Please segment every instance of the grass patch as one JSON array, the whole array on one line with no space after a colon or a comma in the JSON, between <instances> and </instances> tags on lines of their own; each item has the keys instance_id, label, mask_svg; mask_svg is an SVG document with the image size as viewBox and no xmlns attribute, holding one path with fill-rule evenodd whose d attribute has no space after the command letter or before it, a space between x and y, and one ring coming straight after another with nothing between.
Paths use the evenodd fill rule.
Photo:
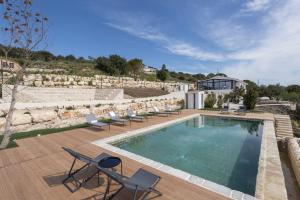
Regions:
<instances>
[{"instance_id":1,"label":"grass patch","mask_svg":"<svg viewBox=\"0 0 300 200\"><path fill-rule=\"evenodd\" d=\"M300 128L300 120L292 119L292 123L293 127L298 128Z\"/></svg>"},{"instance_id":2,"label":"grass patch","mask_svg":"<svg viewBox=\"0 0 300 200\"><path fill-rule=\"evenodd\" d=\"M214 111L220 111L220 108L204 108L200 110Z\"/></svg>"},{"instance_id":3,"label":"grass patch","mask_svg":"<svg viewBox=\"0 0 300 200\"><path fill-rule=\"evenodd\" d=\"M112 121L112 119L107 118L103 118L97 121L99 121L105 123L111 123Z\"/></svg>"},{"instance_id":4,"label":"grass patch","mask_svg":"<svg viewBox=\"0 0 300 200\"><path fill-rule=\"evenodd\" d=\"M43 129L30 131L25 132L21 132L15 133L11 136L9 144L7 148L10 148L17 147L15 140L22 139L26 138L35 137L39 135L44 135L61 132L75 129L88 127L88 125L86 124L80 124L78 125L71 126L67 127L59 128ZM1 142L3 138L3 137L1 134L0 139Z\"/></svg>"}]
</instances>

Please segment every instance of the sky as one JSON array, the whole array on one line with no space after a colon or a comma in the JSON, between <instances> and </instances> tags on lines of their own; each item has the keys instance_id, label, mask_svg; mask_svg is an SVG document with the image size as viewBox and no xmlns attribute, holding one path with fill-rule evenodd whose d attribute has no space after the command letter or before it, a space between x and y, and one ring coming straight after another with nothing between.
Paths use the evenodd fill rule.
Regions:
<instances>
[{"instance_id":1,"label":"sky","mask_svg":"<svg viewBox=\"0 0 300 200\"><path fill-rule=\"evenodd\" d=\"M236 78L247 79L264 84L274 84L279 83L283 85L294 84L300 84L300 0L187 0L183 1L175 0L88 0L42 0L34 2L35 7L49 18L49 29L47 43L47 50L57 54L89 57L107 56L111 54L118 54L128 59L137 57L142 59L146 65L158 67L165 63L168 69L191 73L214 73L221 72Z\"/></svg>"}]
</instances>

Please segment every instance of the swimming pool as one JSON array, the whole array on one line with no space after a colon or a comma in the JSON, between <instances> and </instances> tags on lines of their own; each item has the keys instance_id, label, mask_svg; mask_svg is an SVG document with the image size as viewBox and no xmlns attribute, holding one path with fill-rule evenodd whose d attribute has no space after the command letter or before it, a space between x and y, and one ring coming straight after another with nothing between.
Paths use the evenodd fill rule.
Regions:
<instances>
[{"instance_id":1,"label":"swimming pool","mask_svg":"<svg viewBox=\"0 0 300 200\"><path fill-rule=\"evenodd\" d=\"M258 171L258 165L260 152L262 123L261 121L238 120L237 119L205 116L199 116L173 125L133 137L128 138L112 143L112 145L125 150L176 168L189 173L242 192L251 195L255 195L256 178Z\"/></svg>"}]
</instances>

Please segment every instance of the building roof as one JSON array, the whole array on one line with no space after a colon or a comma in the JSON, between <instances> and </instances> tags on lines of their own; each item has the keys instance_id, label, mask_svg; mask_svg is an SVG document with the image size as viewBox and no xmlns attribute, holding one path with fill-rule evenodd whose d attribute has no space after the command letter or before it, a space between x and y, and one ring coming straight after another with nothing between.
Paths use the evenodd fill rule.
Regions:
<instances>
[{"instance_id":1,"label":"building roof","mask_svg":"<svg viewBox=\"0 0 300 200\"><path fill-rule=\"evenodd\" d=\"M208 79L202 80L198 80L198 83L200 81L215 80L228 80L233 81L242 82L246 84L244 81L234 78L221 76L215 76L213 77Z\"/></svg>"}]
</instances>

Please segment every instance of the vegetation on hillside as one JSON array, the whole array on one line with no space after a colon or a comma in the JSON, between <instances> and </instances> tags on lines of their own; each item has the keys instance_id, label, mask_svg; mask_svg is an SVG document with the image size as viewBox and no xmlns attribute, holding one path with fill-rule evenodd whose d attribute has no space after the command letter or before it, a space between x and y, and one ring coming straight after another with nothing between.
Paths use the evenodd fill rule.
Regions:
<instances>
[{"instance_id":1,"label":"vegetation on hillside","mask_svg":"<svg viewBox=\"0 0 300 200\"><path fill-rule=\"evenodd\" d=\"M50 52L44 50L42 51L33 51L30 60L30 67L42 69L60 69L60 71L56 73L86 76L100 75L103 74L115 76L130 76L136 79L138 78L143 80L154 81L160 80L163 81L171 81L193 83L199 80L210 78L217 75L222 76L227 76L222 73L217 73L215 74L211 73L207 75L207 76L201 73L195 74L171 71L168 70L166 65L163 64L161 68L157 72L157 74L147 74L143 72L144 65L143 60L138 58L134 58L129 60L119 55L111 55L107 57L103 56L96 58L89 56L87 58L81 57L77 57L71 54L66 56L60 55L55 55ZM9 58L19 63L23 61L22 50L19 48L13 48L9 51L8 56ZM0 57L4 57L3 52L0 52ZM5 48L4 46L0 44L1 48Z\"/></svg>"}]
</instances>

